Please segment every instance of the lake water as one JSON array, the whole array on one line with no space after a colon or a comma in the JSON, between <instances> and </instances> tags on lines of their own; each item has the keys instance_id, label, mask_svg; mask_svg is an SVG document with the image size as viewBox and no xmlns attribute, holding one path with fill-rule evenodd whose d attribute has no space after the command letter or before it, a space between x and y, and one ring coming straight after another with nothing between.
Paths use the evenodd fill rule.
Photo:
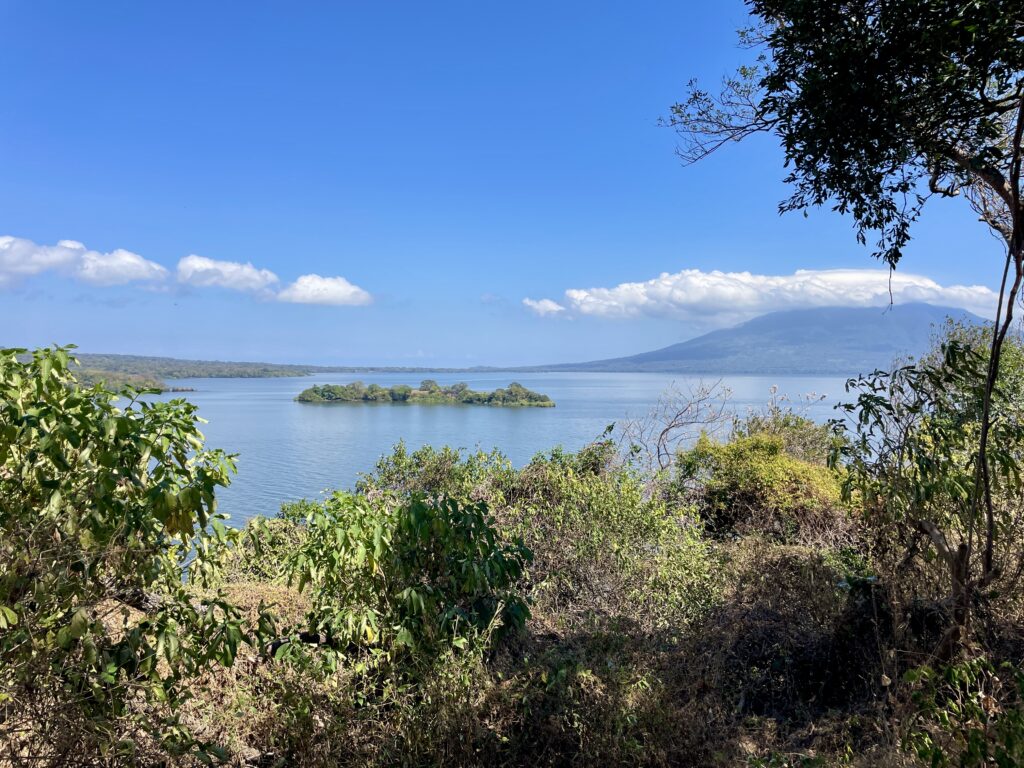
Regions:
<instances>
[{"instance_id":1,"label":"lake water","mask_svg":"<svg viewBox=\"0 0 1024 768\"><path fill-rule=\"evenodd\" d=\"M275 515L283 501L319 497L326 489L351 488L360 473L370 472L378 458L403 438L410 450L426 444L488 450L498 448L518 466L527 463L533 455L559 445L575 451L600 435L608 424L645 415L670 386L683 389L700 383L700 378L653 374L575 373L531 373L425 374L379 373L358 375L326 374L300 378L246 379L187 379L170 382L176 386L195 388L193 392L162 397L188 397L208 423L202 426L208 445L238 454L238 473L231 486L219 492L220 508L237 524L254 515ZM443 385L465 380L475 390L493 390L515 380L532 389L549 395L558 405L554 408L511 408L435 405L346 404L321 405L296 403L294 397L312 384L346 383L357 379L387 387L397 384L414 384L429 376ZM814 392L827 398L809 408L806 414L822 421L834 415L833 404L843 396L844 379L833 377L781 377L729 376L722 382L732 391L731 407L741 412L766 405L772 386L794 398Z\"/></svg>"}]
</instances>

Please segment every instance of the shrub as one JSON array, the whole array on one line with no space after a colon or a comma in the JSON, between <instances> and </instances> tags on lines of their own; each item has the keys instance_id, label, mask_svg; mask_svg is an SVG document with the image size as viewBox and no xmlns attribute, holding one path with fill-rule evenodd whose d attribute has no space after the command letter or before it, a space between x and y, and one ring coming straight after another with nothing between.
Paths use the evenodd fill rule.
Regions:
<instances>
[{"instance_id":1,"label":"shrub","mask_svg":"<svg viewBox=\"0 0 1024 768\"><path fill-rule=\"evenodd\" d=\"M703 435L692 449L681 453L677 459L677 483L697 504L701 516L716 535L759 533L784 541L799 541L843 538L849 527L844 509L841 504L841 487L836 473L830 469L795 458L786 453L783 438L773 435L755 434L748 437L738 437L728 443L718 443Z\"/></svg>"},{"instance_id":2,"label":"shrub","mask_svg":"<svg viewBox=\"0 0 1024 768\"><path fill-rule=\"evenodd\" d=\"M748 538L729 547L726 584L721 602L701 627L690 672L697 687L705 690L707 709L719 711L731 733L740 727L740 719L749 716L773 718L782 723L802 723L834 707L846 712L878 700L884 670L895 676L884 650L891 643L893 626L886 593L874 579L842 579L818 550L808 547L779 544Z\"/></svg>"},{"instance_id":3,"label":"shrub","mask_svg":"<svg viewBox=\"0 0 1024 768\"><path fill-rule=\"evenodd\" d=\"M985 658L973 658L936 669L921 667L909 671L905 677L913 689L911 698L913 710L906 736L906 747L925 763L936 767L956 764L968 768L992 765L1017 767L1024 763L1024 672L1010 664L997 669Z\"/></svg>"},{"instance_id":4,"label":"shrub","mask_svg":"<svg viewBox=\"0 0 1024 768\"><path fill-rule=\"evenodd\" d=\"M197 601L182 577L200 586L211 583L234 535L215 514L214 489L227 484L234 463L224 452L204 450L195 407L182 400L148 404L126 389L117 408L118 396L100 387L80 388L68 369L72 360L65 349L37 350L26 363L19 360L23 350L0 350L0 739L9 755L32 755L36 764L129 755L154 739L176 752L198 748L178 719L183 684L212 663L231 664L240 644L248 639L237 610L219 594Z\"/></svg>"},{"instance_id":5,"label":"shrub","mask_svg":"<svg viewBox=\"0 0 1024 768\"><path fill-rule=\"evenodd\" d=\"M765 409L748 413L746 417L735 421L733 425L732 438L739 439L762 435L773 436L781 439L783 450L790 456L809 463L825 465L833 451L842 444L842 440L829 423L819 423L787 406L788 399L778 395L773 386L772 398Z\"/></svg>"},{"instance_id":6,"label":"shrub","mask_svg":"<svg viewBox=\"0 0 1024 768\"><path fill-rule=\"evenodd\" d=\"M947 617L941 623L946 625L932 651L945 663L965 648L974 627L984 627L987 622L972 623L972 614L989 615L996 603L1017 590L1006 588L1005 575L1021 572L1020 505L1023 492L1019 450L1024 441L1024 370L1024 355L1017 342L1009 342L1000 366L1000 387L994 392L988 417L990 427L985 462L980 461L979 438L986 416L983 402L989 365L988 352L981 344L982 333L949 327L950 340L915 364L852 379L846 388L857 395L856 402L840 406L851 416L848 441L836 454L845 467L844 493L860 502L876 553L900 579L894 581L907 603L920 596L930 597ZM918 579L907 578L916 571Z\"/></svg>"},{"instance_id":7,"label":"shrub","mask_svg":"<svg viewBox=\"0 0 1024 768\"><path fill-rule=\"evenodd\" d=\"M526 603L513 588L530 559L530 552L518 542L500 542L485 504L415 498L398 505L337 493L324 503L309 507L302 544L287 560L288 579L301 590L310 587L309 630L324 633L328 645L335 648L364 648L391 661L404 651L430 652L442 647L464 646L470 636L486 631L494 622L505 628L521 628L528 614Z\"/></svg>"},{"instance_id":8,"label":"shrub","mask_svg":"<svg viewBox=\"0 0 1024 768\"><path fill-rule=\"evenodd\" d=\"M379 458L373 473L363 476L356 484L355 493L375 497L389 493L401 496L418 493L431 498L450 497L465 500L486 499L494 505L504 500L504 492L514 475L511 462L497 450L487 453L480 451L466 455L457 449L446 446L438 450L428 445L410 453L404 443L399 441L390 455Z\"/></svg>"},{"instance_id":9,"label":"shrub","mask_svg":"<svg viewBox=\"0 0 1024 768\"><path fill-rule=\"evenodd\" d=\"M698 521L686 510L670 510L661 499L650 498L643 477L627 465L617 464L612 448L598 442L574 454L557 449L546 455L538 455L518 474L509 493L509 504L498 513L505 524L524 538L536 555L530 574L531 587L544 612L581 621L587 617L627 617L647 629L680 628L703 615L716 598L716 559Z\"/></svg>"},{"instance_id":10,"label":"shrub","mask_svg":"<svg viewBox=\"0 0 1024 768\"><path fill-rule=\"evenodd\" d=\"M316 506L314 502L304 500L284 504L276 518L255 517L247 521L237 546L231 552L224 569L224 577L226 582L282 582L286 580L285 562L303 543L305 538L304 519Z\"/></svg>"},{"instance_id":11,"label":"shrub","mask_svg":"<svg viewBox=\"0 0 1024 768\"><path fill-rule=\"evenodd\" d=\"M374 498L389 494L418 494L469 501L483 499L490 505L502 535L522 539L535 555L523 582L539 611L540 620L561 613L560 622L598 616L637 617L646 628L679 626L698 619L714 601L717 588L716 558L697 521L688 510L670 510L663 501L649 497L643 475L620 461L613 441L599 440L574 453L559 448L538 456L518 472L500 452L464 454L448 447L438 449L426 447L409 454L401 442L390 455L379 460L376 472L362 479L357 489Z\"/></svg>"}]
</instances>

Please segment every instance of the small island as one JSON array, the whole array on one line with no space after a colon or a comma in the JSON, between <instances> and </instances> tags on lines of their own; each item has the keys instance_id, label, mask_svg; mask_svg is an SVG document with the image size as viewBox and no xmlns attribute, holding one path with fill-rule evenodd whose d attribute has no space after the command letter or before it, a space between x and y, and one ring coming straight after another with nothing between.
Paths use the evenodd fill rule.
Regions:
<instances>
[{"instance_id":1,"label":"small island","mask_svg":"<svg viewBox=\"0 0 1024 768\"><path fill-rule=\"evenodd\" d=\"M515 382L491 392L472 391L466 383L462 382L443 387L433 380L428 379L421 382L418 388L406 385L398 385L388 388L375 384L366 385L360 381L342 385L316 385L305 390L297 396L296 401L307 403L404 403L427 404L457 404L511 407L554 407L555 403L546 395L534 392Z\"/></svg>"}]
</instances>

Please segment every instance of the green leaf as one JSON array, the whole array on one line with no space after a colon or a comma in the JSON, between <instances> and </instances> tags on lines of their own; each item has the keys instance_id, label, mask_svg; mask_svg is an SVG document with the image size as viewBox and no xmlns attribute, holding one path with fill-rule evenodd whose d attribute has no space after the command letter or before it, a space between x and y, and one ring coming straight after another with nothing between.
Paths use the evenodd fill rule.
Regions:
<instances>
[{"instance_id":1,"label":"green leaf","mask_svg":"<svg viewBox=\"0 0 1024 768\"><path fill-rule=\"evenodd\" d=\"M415 642L412 633L405 627L403 627L396 636L394 642L395 645L401 647L409 647L411 648L415 646Z\"/></svg>"},{"instance_id":2,"label":"green leaf","mask_svg":"<svg viewBox=\"0 0 1024 768\"><path fill-rule=\"evenodd\" d=\"M70 638L77 640L84 636L89 630L91 622L87 612L83 609L79 609L74 614L68 628Z\"/></svg>"},{"instance_id":3,"label":"green leaf","mask_svg":"<svg viewBox=\"0 0 1024 768\"><path fill-rule=\"evenodd\" d=\"M0 605L0 629L5 629L18 623L18 617L16 612L8 606Z\"/></svg>"}]
</instances>

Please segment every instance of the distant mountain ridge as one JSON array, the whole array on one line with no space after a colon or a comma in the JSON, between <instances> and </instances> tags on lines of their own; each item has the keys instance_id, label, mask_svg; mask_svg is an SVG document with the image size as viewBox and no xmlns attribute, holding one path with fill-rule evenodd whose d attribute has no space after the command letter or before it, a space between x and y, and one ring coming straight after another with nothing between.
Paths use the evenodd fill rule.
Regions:
<instances>
[{"instance_id":1,"label":"distant mountain ridge","mask_svg":"<svg viewBox=\"0 0 1024 768\"><path fill-rule=\"evenodd\" d=\"M134 355L74 353L89 374L113 373L125 376L146 376L162 385L162 379L196 378L304 376L327 373L355 374L380 372L439 373L576 371L583 372L641 372L695 374L798 374L847 375L889 367L895 358L919 354L929 347L935 330L948 319L975 324L988 322L966 310L922 304L905 304L884 308L827 308L781 311L763 315L731 328L723 329L656 350L630 356L582 362L527 366L477 366L468 368L376 366L331 366L195 360Z\"/></svg>"},{"instance_id":2,"label":"distant mountain ridge","mask_svg":"<svg viewBox=\"0 0 1024 768\"><path fill-rule=\"evenodd\" d=\"M545 371L649 372L698 374L797 374L848 375L889 367L896 358L920 354L928 349L935 332L948 318L973 324L988 322L966 310L922 304L903 304L884 308L822 308L780 311L763 315L731 328L714 331L692 339L652 351L631 356L577 363L536 366L522 370Z\"/></svg>"},{"instance_id":3,"label":"distant mountain ridge","mask_svg":"<svg viewBox=\"0 0 1024 768\"><path fill-rule=\"evenodd\" d=\"M196 360L165 357L117 354L80 353L75 351L73 355L84 368L130 375L142 375L160 379L203 378L259 378L300 377L324 373L406 372L411 373L464 372L478 369L382 366L339 366L305 365L253 362Z\"/></svg>"}]
</instances>

